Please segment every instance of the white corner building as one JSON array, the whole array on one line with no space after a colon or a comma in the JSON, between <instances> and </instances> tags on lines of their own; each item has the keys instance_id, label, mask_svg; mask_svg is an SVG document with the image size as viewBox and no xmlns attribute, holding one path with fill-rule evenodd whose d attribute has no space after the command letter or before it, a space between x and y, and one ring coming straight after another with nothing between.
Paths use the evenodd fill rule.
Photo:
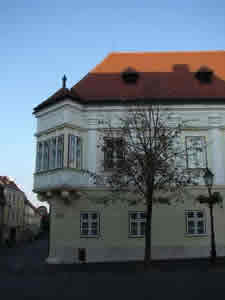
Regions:
<instances>
[{"instance_id":1,"label":"white corner building","mask_svg":"<svg viewBox=\"0 0 225 300\"><path fill-rule=\"evenodd\" d=\"M181 142L185 145L198 139L200 147L207 141L207 149L190 159L187 152L186 167L205 169L207 157L209 167L215 175L213 191L219 191L225 200L225 51L203 51L201 52L149 52L111 53L81 80L70 89L66 88L66 77L63 78L63 86L52 96L34 108L34 114L37 120L37 129L35 135L37 139L36 167L34 175L34 191L42 201L47 201L50 205L50 242L48 263L78 263L85 251L86 262L95 262L143 260L144 254L144 205L129 206L124 202L117 201L114 205L105 206L97 201L107 190L107 186L94 184L80 169L84 169L105 174L101 163L105 156L98 147L99 128L103 126L105 120L116 120L126 107L138 102L165 104L174 112L174 122L192 120L182 134ZM200 176L199 185L190 187L190 195L177 206L159 205L153 207L152 242L152 259L174 259L208 257L210 249L210 225L209 210L206 205L197 204L195 199L198 194L207 194L207 190ZM218 256L225 256L225 209L217 206L214 210L215 224L216 248Z\"/></svg>"}]
</instances>

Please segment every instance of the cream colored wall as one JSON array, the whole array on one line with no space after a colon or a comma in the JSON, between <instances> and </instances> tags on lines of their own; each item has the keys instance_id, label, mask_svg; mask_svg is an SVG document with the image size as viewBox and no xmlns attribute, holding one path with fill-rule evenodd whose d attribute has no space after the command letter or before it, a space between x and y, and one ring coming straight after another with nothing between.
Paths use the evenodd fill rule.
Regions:
<instances>
[{"instance_id":1,"label":"cream colored wall","mask_svg":"<svg viewBox=\"0 0 225 300\"><path fill-rule=\"evenodd\" d=\"M144 211L144 206L140 205L128 207L126 203L117 202L116 205L106 207L87 200L77 200L73 202L71 206L65 205L63 201L55 199L51 201L52 209L51 226L50 257L59 257L63 260L73 262L77 257L77 248L86 248L88 253L88 261L100 261L105 259L113 260L114 256L122 259L127 257L141 259L143 256L144 242L144 238L134 238L128 237L128 211ZM174 258L192 256L190 257L209 256L210 234L210 226L208 207L195 203L191 200L186 199L184 204L174 205L160 205L154 206L153 213L152 235L153 253L153 258ZM186 235L185 212L188 209L204 209L206 213L207 218L206 227L207 225L206 235L202 236L190 236ZM97 238L80 238L80 211L97 210L100 214L100 236ZM224 208L214 207L216 240L219 255L225 255L225 219ZM195 189L193 194L204 193L204 190ZM225 200L225 188L222 192Z\"/></svg>"},{"instance_id":2,"label":"cream colored wall","mask_svg":"<svg viewBox=\"0 0 225 300\"><path fill-rule=\"evenodd\" d=\"M88 259L93 260L110 259L114 256L120 257L126 257L127 249L132 249L133 257L140 257L143 253L144 238L128 238L128 208L119 204L113 207L103 208L103 207L87 201L74 201L72 206L65 206L63 200L59 199L51 200L52 208L50 254L53 257L58 256L71 261L71 258L77 256L77 248L85 247L89 250ZM103 156L99 149L95 149L89 140L93 139L93 135L89 134L100 128L98 120L111 119L115 121L115 115L123 112L123 107L105 107L101 106L89 107L82 107L68 100L54 107L50 107L36 115L38 120L38 140L42 140L63 133L76 132L84 135L84 168L88 167L88 164L93 167L93 158L96 158L96 162L97 170L100 170L101 161ZM185 209L196 208L200 207L186 200L185 205L181 204L174 208L171 206L159 206L154 208L153 221L153 257L184 257L203 256L208 255L208 250L210 242L209 235L209 217L207 221L207 235L203 237L190 237L185 234L185 218L184 213ZM208 156L209 166L216 175L219 172L218 163L213 167L212 158L215 154L210 147L209 132L211 126L208 117L211 113L218 114L221 118L220 131L222 135L221 147L217 150L224 153L225 147L225 108L221 106L194 105L184 105L169 107L183 120L194 120L189 123L189 128L183 132L183 141L185 136L199 135L208 137ZM102 235L100 238L80 238L80 210L91 209L96 210L97 207L101 213ZM219 254L225 253L224 249L225 243L224 233L225 226L224 219L224 209L215 208L215 217L216 237L219 250ZM63 173L59 173L59 175L53 183L57 186L57 180L61 179ZM219 185L224 195L225 186ZM66 164L67 158L67 149L64 154ZM74 188L78 181L74 180ZM144 209L140 205L137 209ZM205 207L207 215L209 210ZM73 125L75 128L68 128ZM91 129L87 133L86 129Z\"/></svg>"},{"instance_id":3,"label":"cream colored wall","mask_svg":"<svg viewBox=\"0 0 225 300\"><path fill-rule=\"evenodd\" d=\"M8 225L6 226L13 227L19 227L23 225L24 209L24 196L21 192L11 188L6 188L6 205L4 215L4 223Z\"/></svg>"}]
</instances>

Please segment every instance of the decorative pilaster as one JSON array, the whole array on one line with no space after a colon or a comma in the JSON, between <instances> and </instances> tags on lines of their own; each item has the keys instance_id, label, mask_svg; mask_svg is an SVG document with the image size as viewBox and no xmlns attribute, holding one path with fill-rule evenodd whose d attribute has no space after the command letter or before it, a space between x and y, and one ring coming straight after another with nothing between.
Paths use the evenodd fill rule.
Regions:
<instances>
[{"instance_id":1,"label":"decorative pilaster","mask_svg":"<svg viewBox=\"0 0 225 300\"><path fill-rule=\"evenodd\" d=\"M169 116L168 120L169 126L173 127L177 127L181 122L181 116L175 113L171 113Z\"/></svg>"},{"instance_id":2,"label":"decorative pilaster","mask_svg":"<svg viewBox=\"0 0 225 300\"><path fill-rule=\"evenodd\" d=\"M87 158L88 166L87 164L87 169L90 171L95 173L96 172L97 156L97 119L88 119L88 143Z\"/></svg>"},{"instance_id":3,"label":"decorative pilaster","mask_svg":"<svg viewBox=\"0 0 225 300\"><path fill-rule=\"evenodd\" d=\"M219 128L222 124L222 119L220 115L218 114L212 114L208 116L208 126L209 124L208 136L209 162L209 166L214 174L214 184L225 184L225 173L224 156L223 152L224 148L224 136L223 131Z\"/></svg>"}]
</instances>

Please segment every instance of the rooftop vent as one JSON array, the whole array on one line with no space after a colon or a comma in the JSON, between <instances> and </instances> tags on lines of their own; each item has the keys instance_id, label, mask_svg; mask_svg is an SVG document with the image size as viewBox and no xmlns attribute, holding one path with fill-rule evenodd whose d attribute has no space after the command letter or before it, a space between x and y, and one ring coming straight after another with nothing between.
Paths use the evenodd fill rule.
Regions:
<instances>
[{"instance_id":1,"label":"rooftop vent","mask_svg":"<svg viewBox=\"0 0 225 300\"><path fill-rule=\"evenodd\" d=\"M213 75L213 71L207 67L206 66L202 66L195 74L196 79L197 79L203 84L207 84L211 83Z\"/></svg>"},{"instance_id":2,"label":"rooftop vent","mask_svg":"<svg viewBox=\"0 0 225 300\"><path fill-rule=\"evenodd\" d=\"M122 72L122 77L125 82L125 83L130 84L135 84L137 81L139 77L139 73L134 69L130 67L129 67Z\"/></svg>"}]
</instances>

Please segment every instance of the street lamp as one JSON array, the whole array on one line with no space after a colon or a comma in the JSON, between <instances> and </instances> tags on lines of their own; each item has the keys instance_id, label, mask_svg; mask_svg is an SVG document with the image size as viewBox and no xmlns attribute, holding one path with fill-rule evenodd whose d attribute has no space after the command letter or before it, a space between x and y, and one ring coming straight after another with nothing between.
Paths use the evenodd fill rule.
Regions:
<instances>
[{"instance_id":1,"label":"street lamp","mask_svg":"<svg viewBox=\"0 0 225 300\"><path fill-rule=\"evenodd\" d=\"M206 166L205 173L203 176L204 181L207 188L208 188L209 198L209 203L208 201L210 212L210 216L211 234L211 253L210 259L211 257L211 262L214 263L216 258L216 254L215 237L214 225L213 208L213 202L212 191L211 191L213 184L214 175Z\"/></svg>"},{"instance_id":2,"label":"street lamp","mask_svg":"<svg viewBox=\"0 0 225 300\"><path fill-rule=\"evenodd\" d=\"M203 177L204 181L206 186L211 189L213 185L214 175L210 170L211 169L206 168L205 173Z\"/></svg>"}]
</instances>

